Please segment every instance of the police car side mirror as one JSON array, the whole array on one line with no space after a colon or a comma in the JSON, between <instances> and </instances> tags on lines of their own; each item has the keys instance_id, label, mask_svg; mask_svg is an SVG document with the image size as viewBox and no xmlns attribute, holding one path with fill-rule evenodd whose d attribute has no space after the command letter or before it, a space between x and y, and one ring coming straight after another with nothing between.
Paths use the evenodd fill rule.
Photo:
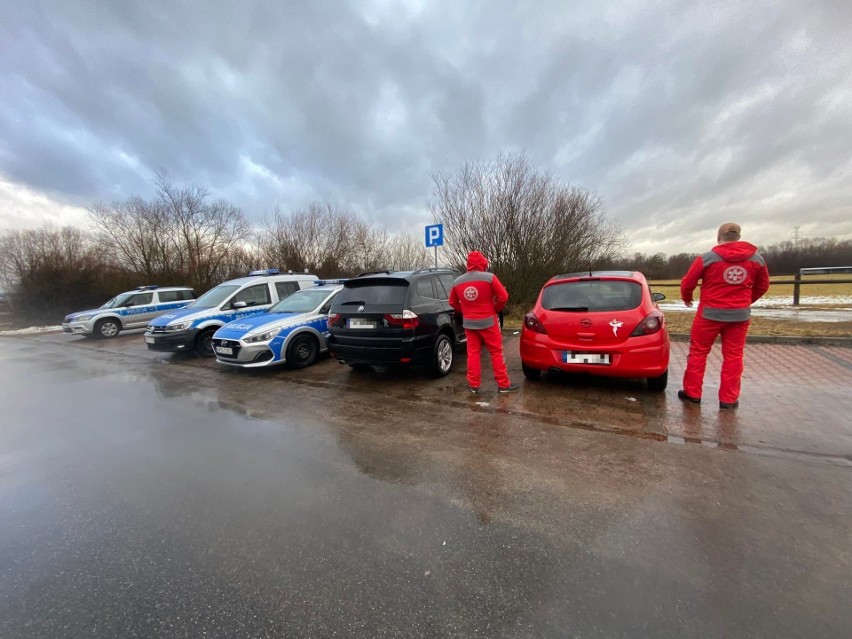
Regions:
<instances>
[{"instance_id":1,"label":"police car side mirror","mask_svg":"<svg viewBox=\"0 0 852 639\"><path fill-rule=\"evenodd\" d=\"M247 303L243 301L236 301L232 303L232 308L237 309L241 309L246 307Z\"/></svg>"},{"instance_id":2,"label":"police car side mirror","mask_svg":"<svg viewBox=\"0 0 852 639\"><path fill-rule=\"evenodd\" d=\"M656 292L652 294L652 298L654 302L658 302L663 300L667 298L666 297L663 293Z\"/></svg>"}]
</instances>

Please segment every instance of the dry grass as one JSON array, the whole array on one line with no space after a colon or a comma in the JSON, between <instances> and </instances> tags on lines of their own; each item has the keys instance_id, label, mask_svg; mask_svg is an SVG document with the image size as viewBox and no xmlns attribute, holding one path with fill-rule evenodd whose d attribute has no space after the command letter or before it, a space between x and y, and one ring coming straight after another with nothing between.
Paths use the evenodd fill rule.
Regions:
<instances>
[{"instance_id":1,"label":"dry grass","mask_svg":"<svg viewBox=\"0 0 852 639\"><path fill-rule=\"evenodd\" d=\"M757 317L752 317L749 335L776 336L815 337L852 337L852 320L845 322L810 322ZM694 317L694 313L688 312L670 312L665 314L669 333L676 334L688 334Z\"/></svg>"},{"instance_id":2,"label":"dry grass","mask_svg":"<svg viewBox=\"0 0 852 639\"><path fill-rule=\"evenodd\" d=\"M823 298L838 297L852 297L852 281L833 284L808 284L808 280L852 280L852 274L833 274L831 275L807 276L803 277L800 295L804 297L819 297ZM793 284L777 284L773 282L793 280L793 276L778 276L770 278L770 287L766 297L773 300L777 298L779 303L787 304L792 303L793 295ZM679 290L680 280L655 280L653 289L663 293L670 299L679 299ZM700 286L696 291L696 300L700 295Z\"/></svg>"}]
</instances>

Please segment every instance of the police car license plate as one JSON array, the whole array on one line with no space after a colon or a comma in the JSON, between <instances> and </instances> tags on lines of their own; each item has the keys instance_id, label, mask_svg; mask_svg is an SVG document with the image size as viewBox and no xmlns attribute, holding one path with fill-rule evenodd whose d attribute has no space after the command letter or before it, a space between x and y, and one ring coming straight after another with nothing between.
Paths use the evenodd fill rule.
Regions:
<instances>
[{"instance_id":1,"label":"police car license plate","mask_svg":"<svg viewBox=\"0 0 852 639\"><path fill-rule=\"evenodd\" d=\"M145 336L145 342L148 344L154 344L155 342L155 337Z\"/></svg>"},{"instance_id":2,"label":"police car license plate","mask_svg":"<svg viewBox=\"0 0 852 639\"><path fill-rule=\"evenodd\" d=\"M567 364L583 364L606 365L610 365L610 354L604 354L590 353L566 351L563 354L563 362Z\"/></svg>"},{"instance_id":3,"label":"police car license plate","mask_svg":"<svg viewBox=\"0 0 852 639\"><path fill-rule=\"evenodd\" d=\"M357 318L351 318L349 321L349 328L354 329L365 329L376 328L377 324L374 320L370 320Z\"/></svg>"},{"instance_id":4,"label":"police car license plate","mask_svg":"<svg viewBox=\"0 0 852 639\"><path fill-rule=\"evenodd\" d=\"M219 354L226 355L233 355L233 349L229 347L224 347L218 346L216 347L215 348L215 352Z\"/></svg>"}]
</instances>

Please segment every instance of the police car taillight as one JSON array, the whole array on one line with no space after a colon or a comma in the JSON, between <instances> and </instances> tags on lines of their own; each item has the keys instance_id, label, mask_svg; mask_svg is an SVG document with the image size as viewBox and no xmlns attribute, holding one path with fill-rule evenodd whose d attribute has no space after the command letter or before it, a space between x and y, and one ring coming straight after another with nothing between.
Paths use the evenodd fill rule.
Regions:
<instances>
[{"instance_id":1,"label":"police car taillight","mask_svg":"<svg viewBox=\"0 0 852 639\"><path fill-rule=\"evenodd\" d=\"M663 325L664 316L663 316L662 312L654 310L650 313L636 328L631 334L631 336L640 336L653 334L659 332Z\"/></svg>"},{"instance_id":2,"label":"police car taillight","mask_svg":"<svg viewBox=\"0 0 852 639\"><path fill-rule=\"evenodd\" d=\"M402 313L394 314L385 314L384 318L389 326L396 327L400 327L404 329L415 329L419 324L419 317L413 311L406 309Z\"/></svg>"}]
</instances>

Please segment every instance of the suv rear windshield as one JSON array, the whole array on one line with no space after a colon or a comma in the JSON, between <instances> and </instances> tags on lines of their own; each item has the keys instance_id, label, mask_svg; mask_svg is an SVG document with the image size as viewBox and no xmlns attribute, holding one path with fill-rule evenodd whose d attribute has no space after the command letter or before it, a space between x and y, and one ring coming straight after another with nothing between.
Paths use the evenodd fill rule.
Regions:
<instances>
[{"instance_id":1,"label":"suv rear windshield","mask_svg":"<svg viewBox=\"0 0 852 639\"><path fill-rule=\"evenodd\" d=\"M395 278L373 278L360 281L350 281L345 284L336 301L334 306L359 304L374 305L403 305L408 291L409 282L403 279Z\"/></svg>"},{"instance_id":2,"label":"suv rear windshield","mask_svg":"<svg viewBox=\"0 0 852 639\"><path fill-rule=\"evenodd\" d=\"M546 287L542 295L542 307L547 310L571 312L600 311L618 311L634 309L641 303L642 289L639 283L622 280L583 280L554 284Z\"/></svg>"}]
</instances>

